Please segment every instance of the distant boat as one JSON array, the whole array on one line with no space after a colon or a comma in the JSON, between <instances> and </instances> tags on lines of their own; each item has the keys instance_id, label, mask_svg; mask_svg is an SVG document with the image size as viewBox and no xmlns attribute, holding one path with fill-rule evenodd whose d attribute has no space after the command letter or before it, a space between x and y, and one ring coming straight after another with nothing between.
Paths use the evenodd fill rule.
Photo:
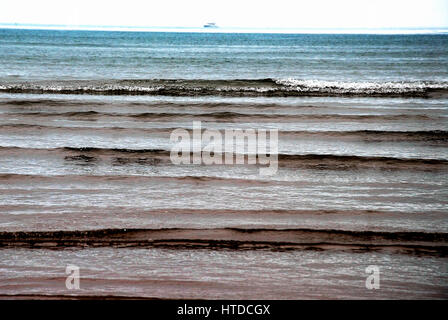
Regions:
<instances>
[{"instance_id":1,"label":"distant boat","mask_svg":"<svg viewBox=\"0 0 448 320\"><path fill-rule=\"evenodd\" d=\"M217 23L211 22L207 23L202 27L207 28L217 28L219 27L215 24Z\"/></svg>"}]
</instances>

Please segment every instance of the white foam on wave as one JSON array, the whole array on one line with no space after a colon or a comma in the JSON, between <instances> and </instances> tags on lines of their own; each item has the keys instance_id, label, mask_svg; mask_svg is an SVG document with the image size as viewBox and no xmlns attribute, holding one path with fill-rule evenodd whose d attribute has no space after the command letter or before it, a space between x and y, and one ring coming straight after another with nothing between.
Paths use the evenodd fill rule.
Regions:
<instances>
[{"instance_id":1,"label":"white foam on wave","mask_svg":"<svg viewBox=\"0 0 448 320\"><path fill-rule=\"evenodd\" d=\"M192 95L223 94L248 95L252 94L267 95L273 94L284 95L317 94L342 95L346 94L363 95L423 95L432 90L448 90L448 81L377 81L367 81L363 82L326 80L306 80L290 78L284 79L271 79L233 80L208 81L184 80L178 84L165 80L148 80L141 83L130 82L117 84L115 80L101 83L95 83L80 81L74 81L74 83L18 83L0 84L0 91L20 92L29 93L37 92L50 93L99 94L106 93L127 94L141 94Z\"/></svg>"},{"instance_id":2,"label":"white foam on wave","mask_svg":"<svg viewBox=\"0 0 448 320\"><path fill-rule=\"evenodd\" d=\"M50 85L21 84L13 84L11 85L0 85L0 90L11 90L15 89L30 90L37 90L57 92L70 91L83 91L87 92L91 91L96 92L121 91L138 92L154 92L160 90L164 88L163 86L130 86L114 85L92 86L72 86Z\"/></svg>"},{"instance_id":3,"label":"white foam on wave","mask_svg":"<svg viewBox=\"0 0 448 320\"><path fill-rule=\"evenodd\" d=\"M303 80L291 78L286 79L276 79L275 81L277 84L285 86L297 91L306 92L312 91L327 92L352 93L396 93L419 92L424 92L429 89L448 89L448 82L420 81L411 81L407 82L403 81L399 82L394 82L390 81L386 82L350 82L338 81L316 80Z\"/></svg>"}]
</instances>

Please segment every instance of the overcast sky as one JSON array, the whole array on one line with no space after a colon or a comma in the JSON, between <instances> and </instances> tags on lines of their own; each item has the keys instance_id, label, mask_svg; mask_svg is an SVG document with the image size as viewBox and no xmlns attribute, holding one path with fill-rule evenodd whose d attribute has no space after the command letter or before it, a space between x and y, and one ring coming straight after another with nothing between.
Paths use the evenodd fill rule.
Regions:
<instances>
[{"instance_id":1,"label":"overcast sky","mask_svg":"<svg viewBox=\"0 0 448 320\"><path fill-rule=\"evenodd\" d=\"M199 27L208 22L215 22L222 27L257 28L389 28L448 28L448 0L253 0L126 0L0 0L0 23L36 24L57 25L161 27Z\"/></svg>"}]
</instances>

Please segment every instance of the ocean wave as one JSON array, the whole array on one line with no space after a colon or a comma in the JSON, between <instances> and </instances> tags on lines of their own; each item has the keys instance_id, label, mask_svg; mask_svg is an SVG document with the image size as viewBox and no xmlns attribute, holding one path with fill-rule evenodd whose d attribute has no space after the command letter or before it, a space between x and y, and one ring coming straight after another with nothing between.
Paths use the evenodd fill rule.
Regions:
<instances>
[{"instance_id":1,"label":"ocean wave","mask_svg":"<svg viewBox=\"0 0 448 320\"><path fill-rule=\"evenodd\" d=\"M420 114L396 114L392 115L378 114L364 114L360 115L352 114L277 114L255 113L245 113L224 111L220 112L209 112L195 113L185 112L181 113L177 112L163 112L117 113L94 111L49 112L6 112L2 115L10 115L26 117L76 117L80 118L85 117L91 118L94 117L124 117L140 119L149 119L155 121L160 120L177 118L196 119L212 119L217 122L224 122L229 121L233 122L244 121L278 121L282 122L301 121L358 121L364 121L368 122L375 121L394 121L417 120L443 120L448 119L446 116L431 116Z\"/></svg>"},{"instance_id":2,"label":"ocean wave","mask_svg":"<svg viewBox=\"0 0 448 320\"><path fill-rule=\"evenodd\" d=\"M289 250L293 249L306 250L314 249L319 250L391 250L409 253L423 253L444 256L448 255L448 233L406 232L357 231L330 229L258 229L236 228L201 229L166 228L159 229L109 229L69 231L4 232L0 232L0 247L45 247L57 248L94 246L95 247L149 247L196 248L229 249L235 250L246 249L282 249Z\"/></svg>"},{"instance_id":3,"label":"ocean wave","mask_svg":"<svg viewBox=\"0 0 448 320\"><path fill-rule=\"evenodd\" d=\"M280 79L276 80L276 83L293 88L300 92L313 92L361 95L387 95L391 94L416 95L423 93L427 93L433 90L448 90L448 82L422 81L406 81L395 82L391 81L385 82L354 82L334 81L312 80L302 80L289 78L291 79Z\"/></svg>"},{"instance_id":4,"label":"ocean wave","mask_svg":"<svg viewBox=\"0 0 448 320\"><path fill-rule=\"evenodd\" d=\"M303 137L328 138L335 138L342 139L346 138L351 139L357 139L363 141L396 141L419 142L429 141L448 142L448 131L442 130L434 130L402 131L374 130L354 130L350 131L279 131L279 136L286 135L286 136L290 135L299 138Z\"/></svg>"},{"instance_id":5,"label":"ocean wave","mask_svg":"<svg viewBox=\"0 0 448 320\"><path fill-rule=\"evenodd\" d=\"M266 232L281 233L314 234L326 235L330 237L339 235L360 238L367 240L381 239L411 241L441 241L448 242L448 233L433 232L405 231L399 232L373 231L367 230L363 231L336 229L318 229L296 228L251 228L230 227L226 228L208 229L159 228L151 229L125 228L127 229L108 229L57 231L20 231L14 232L0 231L0 239L18 239L23 240L27 238L40 239L45 239L50 238L55 239L63 237L78 237L82 238L91 237L100 237L109 236L118 238L131 237L138 237L146 233L155 232L174 232L182 231L194 233L213 230L231 232L242 234L253 234Z\"/></svg>"},{"instance_id":6,"label":"ocean wave","mask_svg":"<svg viewBox=\"0 0 448 320\"><path fill-rule=\"evenodd\" d=\"M281 153L273 156L272 161L278 161L279 167L287 167L301 169L328 170L357 170L361 169L398 170L444 170L448 169L448 159L424 158L406 158L375 156L341 155L329 154L289 154ZM94 164L102 159L107 160L112 160L112 165L126 165L130 164L155 165L162 163L169 164L171 151L162 149L137 149L115 148L73 147L65 147L46 149L40 149L13 147L0 147L0 153L7 154L34 154L42 152L46 153L59 154L65 161L76 164L83 165L87 165ZM243 156L247 165L247 154ZM225 152L220 155L225 158ZM233 159L238 155L233 153ZM192 151L189 155L193 155ZM225 165L225 161L221 162Z\"/></svg>"},{"instance_id":7,"label":"ocean wave","mask_svg":"<svg viewBox=\"0 0 448 320\"><path fill-rule=\"evenodd\" d=\"M23 82L6 82L0 83L0 92L15 93L73 94L118 95L154 95L177 96L205 96L209 95L224 96L272 96L276 97L297 96L337 96L341 95L374 96L426 96L437 91L445 95L448 91L448 82L440 81L408 81L364 82L333 81L290 79L274 79L268 78L264 79L207 80L200 79L182 80L159 79L145 80L102 80L45 81Z\"/></svg>"},{"instance_id":8,"label":"ocean wave","mask_svg":"<svg viewBox=\"0 0 448 320\"><path fill-rule=\"evenodd\" d=\"M299 138L313 137L318 138L346 138L373 141L412 141L416 142L431 141L448 141L448 131L442 130L428 130L406 131L372 130L358 130L336 131L298 131L294 130L290 131L280 130L278 132L279 136L289 136ZM36 130L78 132L94 132L98 134L105 133L125 132L134 133L148 133L169 135L173 131L179 128L175 127L151 128L103 127L86 127L70 126L44 125L21 123L15 123L13 124L0 124L0 130ZM219 129L218 131L224 135L226 129ZM192 129L186 128L184 129L192 135ZM202 129L201 132L203 132L207 129Z\"/></svg>"}]
</instances>

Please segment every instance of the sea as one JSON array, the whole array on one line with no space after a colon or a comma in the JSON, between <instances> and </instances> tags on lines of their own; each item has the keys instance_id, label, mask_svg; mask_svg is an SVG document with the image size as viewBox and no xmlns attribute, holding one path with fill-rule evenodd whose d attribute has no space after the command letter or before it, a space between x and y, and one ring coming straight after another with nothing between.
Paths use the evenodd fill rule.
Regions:
<instances>
[{"instance_id":1,"label":"sea","mask_svg":"<svg viewBox=\"0 0 448 320\"><path fill-rule=\"evenodd\" d=\"M7 298L121 297L209 299L448 299L448 34L293 34L198 32L138 32L0 29L0 297ZM170 136L176 128L191 132L194 122L201 123L201 130L278 130L278 169L274 175L260 175L259 164L173 164L169 156L174 143ZM79 267L80 289L66 286L67 266ZM372 269L377 270L374 288L369 283Z\"/></svg>"}]
</instances>

